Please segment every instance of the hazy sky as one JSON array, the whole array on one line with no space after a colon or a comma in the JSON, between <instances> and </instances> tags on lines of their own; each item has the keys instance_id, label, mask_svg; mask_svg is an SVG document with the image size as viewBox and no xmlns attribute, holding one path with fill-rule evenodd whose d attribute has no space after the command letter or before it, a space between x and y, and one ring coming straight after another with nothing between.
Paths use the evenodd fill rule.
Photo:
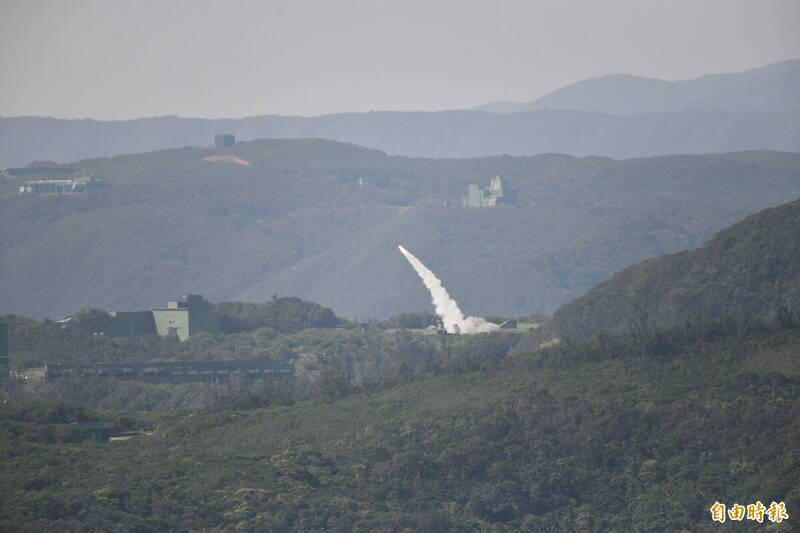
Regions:
<instances>
[{"instance_id":1,"label":"hazy sky","mask_svg":"<svg viewBox=\"0 0 800 533\"><path fill-rule=\"evenodd\" d=\"M528 101L574 81L604 74L622 72L666 79L687 79L707 73L739 71L781 60L800 57L800 0L590 0L582 1L364 0L222 1L0 0L0 115L36 115L111 119L172 114L203 117L235 117L269 114L313 115L334 112L380 110L431 110L464 108L495 100Z\"/></svg>"}]
</instances>

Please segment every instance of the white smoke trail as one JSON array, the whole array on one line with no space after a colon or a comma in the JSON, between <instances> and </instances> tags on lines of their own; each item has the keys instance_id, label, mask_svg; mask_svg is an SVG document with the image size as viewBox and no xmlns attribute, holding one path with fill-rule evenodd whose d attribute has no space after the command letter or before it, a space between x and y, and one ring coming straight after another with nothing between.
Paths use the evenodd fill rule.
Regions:
<instances>
[{"instance_id":1,"label":"white smoke trail","mask_svg":"<svg viewBox=\"0 0 800 533\"><path fill-rule=\"evenodd\" d=\"M430 291L436 314L441 318L445 330L450 333L470 334L488 332L500 329L499 325L487 321L482 318L470 316L465 318L456 301L451 298L436 275L412 254L402 246L398 245L399 250L406 258L422 280L426 288Z\"/></svg>"}]
</instances>

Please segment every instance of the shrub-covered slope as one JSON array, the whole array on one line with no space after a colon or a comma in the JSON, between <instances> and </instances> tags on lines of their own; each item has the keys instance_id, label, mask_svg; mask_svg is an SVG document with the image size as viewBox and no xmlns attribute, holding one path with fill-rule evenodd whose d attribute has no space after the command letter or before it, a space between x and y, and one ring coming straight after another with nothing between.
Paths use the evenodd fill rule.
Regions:
<instances>
[{"instance_id":1,"label":"shrub-covered slope","mask_svg":"<svg viewBox=\"0 0 800 533\"><path fill-rule=\"evenodd\" d=\"M265 327L270 328L282 333L295 333L304 329L315 328L331 328L343 323L332 310L311 302L307 302L295 297L286 297L280 298L276 296L269 302L259 304L238 302L225 302L215 305L214 308L219 317L221 330L226 333L234 333L252 331Z\"/></svg>"},{"instance_id":2,"label":"shrub-covered slope","mask_svg":"<svg viewBox=\"0 0 800 533\"><path fill-rule=\"evenodd\" d=\"M720 229L749 214L800 196L800 156L792 153L760 152L622 160L554 155L448 160L409 159L351 145L318 140L246 142L221 150L191 148L84 161L74 165L112 183L109 189L93 196L49 197L19 196L20 179L0 179L0 311L56 318L80 308L98 307L110 310L150 309L180 294L202 293L212 301L268 301L272 295L291 295L318 302L349 318L383 318L399 312L431 310L429 295L395 246L402 243L433 270L468 314L515 316L551 311L619 270L647 258L696 247ZM494 175L501 175L507 188L516 190L517 204L495 209L462 209L461 200L471 182L485 186ZM251 164L237 164L233 159L207 160L219 156L235 157Z\"/></svg>"},{"instance_id":3,"label":"shrub-covered slope","mask_svg":"<svg viewBox=\"0 0 800 533\"><path fill-rule=\"evenodd\" d=\"M791 518L776 531L790 530L800 501L797 479L800 463L796 443L800 435L800 370L797 357L800 341L796 330L721 331L701 333L676 330L671 350L634 352L624 349L625 339L609 338L606 344L565 345L536 354L520 353L501 362L487 358L488 371L462 373L455 366L436 377L425 371L415 379L381 392L322 397L265 409L233 410L221 403L188 413L121 415L89 413L71 404L28 395L0 405L0 529L19 531L65 530L168 531L486 531L716 531L709 509L716 501L731 504L784 502ZM99 445L79 441L71 422L99 419L153 431L130 440ZM757 532L773 525L765 516L763 525L747 520L740 525ZM216 386L216 395L230 394L231 387ZM464 349L452 349L449 356L457 359Z\"/></svg>"},{"instance_id":4,"label":"shrub-covered slope","mask_svg":"<svg viewBox=\"0 0 800 533\"><path fill-rule=\"evenodd\" d=\"M80 322L89 315L111 318L105 311L97 309L81 310L67 328L48 320L40 321L17 315L0 315L0 322L8 325L11 333L9 346L12 370L20 370L52 363L129 362L201 359L220 360L265 358L280 359L298 355L291 352L285 336L311 329L323 330L345 325L345 321L339 318L328 308L293 297L282 297L260 304L237 302L223 302L214 306L219 317L220 333L216 335L200 332L195 333L185 342L178 342L175 338L146 335L119 337L93 334L92 328L86 328ZM323 337L327 334L318 330L317 335Z\"/></svg>"},{"instance_id":5,"label":"shrub-covered slope","mask_svg":"<svg viewBox=\"0 0 800 533\"><path fill-rule=\"evenodd\" d=\"M672 326L691 320L717 320L727 317L766 317L774 315L781 306L800 307L800 199L756 214L720 232L701 248L649 260L616 274L608 281L599 285L580 298L563 306L554 316L550 327L554 333L575 338L583 338L602 331L622 331L643 325Z\"/></svg>"}]
</instances>

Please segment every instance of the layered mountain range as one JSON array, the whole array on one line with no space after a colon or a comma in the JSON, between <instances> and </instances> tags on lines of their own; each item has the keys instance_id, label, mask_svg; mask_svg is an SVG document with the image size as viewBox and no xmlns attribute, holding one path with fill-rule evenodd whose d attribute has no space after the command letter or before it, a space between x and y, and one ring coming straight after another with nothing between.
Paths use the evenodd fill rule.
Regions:
<instances>
[{"instance_id":1,"label":"layered mountain range","mask_svg":"<svg viewBox=\"0 0 800 533\"><path fill-rule=\"evenodd\" d=\"M738 73L712 74L689 80L670 81L623 74L614 74L585 80L569 85L530 102L494 102L479 106L474 109L500 113L510 113L546 110L579 110L620 115L706 110L729 111L762 111L771 110L794 111L800 109L800 59L792 59Z\"/></svg>"},{"instance_id":2,"label":"layered mountain range","mask_svg":"<svg viewBox=\"0 0 800 533\"><path fill-rule=\"evenodd\" d=\"M260 116L238 119L201 119L170 116L123 121L71 120L40 117L0 117L0 167L22 166L36 160L52 160L60 162L188 146L205 146L211 143L215 133L232 133L241 140L319 138L347 142L409 157L480 157L492 155L531 155L554 152L578 156L594 155L625 158L684 153L712 153L746 150L800 151L800 60L791 60L736 74L709 75L695 80L671 82L619 74L582 81L525 104L507 103L486 104L475 109L431 112L399 112L391 111L334 114L314 117Z\"/></svg>"}]
</instances>

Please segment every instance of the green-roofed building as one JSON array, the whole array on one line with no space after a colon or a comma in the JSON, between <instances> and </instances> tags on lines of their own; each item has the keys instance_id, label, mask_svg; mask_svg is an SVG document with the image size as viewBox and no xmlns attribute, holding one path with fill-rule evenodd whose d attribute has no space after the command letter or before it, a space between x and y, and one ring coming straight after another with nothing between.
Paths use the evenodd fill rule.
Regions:
<instances>
[{"instance_id":1,"label":"green-roofed building","mask_svg":"<svg viewBox=\"0 0 800 533\"><path fill-rule=\"evenodd\" d=\"M175 301L169 301L167 307L154 308L152 312L157 334L163 336L175 336L182 341L186 340L191 334L200 331L211 333L219 332L218 318L213 308L202 295L186 295Z\"/></svg>"},{"instance_id":2,"label":"green-roofed building","mask_svg":"<svg viewBox=\"0 0 800 533\"><path fill-rule=\"evenodd\" d=\"M117 337L144 335L174 336L183 341L196 332L218 333L220 331L218 318L212 305L201 295L185 295L176 300L168 302L167 307L157 307L147 311L136 311L98 312L92 320L79 317L74 321L71 316L58 322L63 327L76 327L90 334Z\"/></svg>"}]
</instances>

